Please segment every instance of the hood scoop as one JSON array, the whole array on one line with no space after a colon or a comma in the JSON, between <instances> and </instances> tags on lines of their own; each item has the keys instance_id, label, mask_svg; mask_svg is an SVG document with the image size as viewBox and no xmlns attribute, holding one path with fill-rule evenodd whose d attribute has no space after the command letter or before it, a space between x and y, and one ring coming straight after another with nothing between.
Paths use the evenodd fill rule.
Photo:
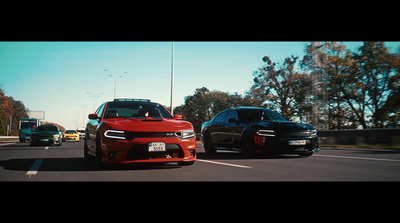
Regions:
<instances>
[{"instance_id":1,"label":"hood scoop","mask_svg":"<svg viewBox=\"0 0 400 223\"><path fill-rule=\"evenodd\" d=\"M131 118L127 118L127 120L134 121L150 122L161 122L164 120L161 118L162 119L158 118L139 118L129 117Z\"/></svg>"},{"instance_id":2,"label":"hood scoop","mask_svg":"<svg viewBox=\"0 0 400 223\"><path fill-rule=\"evenodd\" d=\"M161 122L164 120L162 119L139 119L140 121L145 122Z\"/></svg>"}]
</instances>

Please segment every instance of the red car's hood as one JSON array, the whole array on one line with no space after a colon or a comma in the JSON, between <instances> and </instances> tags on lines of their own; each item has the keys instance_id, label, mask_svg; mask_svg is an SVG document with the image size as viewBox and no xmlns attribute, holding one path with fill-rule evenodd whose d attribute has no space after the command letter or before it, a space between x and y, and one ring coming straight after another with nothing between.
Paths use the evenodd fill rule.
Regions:
<instances>
[{"instance_id":1,"label":"red car's hood","mask_svg":"<svg viewBox=\"0 0 400 223\"><path fill-rule=\"evenodd\" d=\"M129 118L115 118L103 120L103 124L108 125L111 129L127 131L138 132L172 132L184 130L193 129L193 127L190 122L172 119L161 119L147 118L143 119Z\"/></svg>"}]
</instances>

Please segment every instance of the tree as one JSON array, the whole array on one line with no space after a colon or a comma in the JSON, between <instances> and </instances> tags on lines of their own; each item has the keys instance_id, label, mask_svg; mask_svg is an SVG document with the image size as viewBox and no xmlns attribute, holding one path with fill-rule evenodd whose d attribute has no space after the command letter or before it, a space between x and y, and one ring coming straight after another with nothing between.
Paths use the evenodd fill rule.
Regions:
<instances>
[{"instance_id":1,"label":"tree","mask_svg":"<svg viewBox=\"0 0 400 223\"><path fill-rule=\"evenodd\" d=\"M284 63L280 66L275 63L267 56L261 58L265 64L255 72L253 73L254 79L254 83L251 89L251 92L255 92L262 95L257 99L263 101L264 106L281 112L283 116L290 118L295 115L301 117L307 109L307 88L310 84L306 74L304 73L295 72L294 67L299 57L292 56L284 59Z\"/></svg>"},{"instance_id":2,"label":"tree","mask_svg":"<svg viewBox=\"0 0 400 223\"><path fill-rule=\"evenodd\" d=\"M185 97L185 103L183 107L183 118L191 122L196 132L200 132L201 126L204 121L212 118L211 113L209 101L209 96L208 96L210 92L207 88L203 87L204 88L197 88L195 91L194 95L190 95Z\"/></svg>"},{"instance_id":3,"label":"tree","mask_svg":"<svg viewBox=\"0 0 400 223\"><path fill-rule=\"evenodd\" d=\"M321 44L311 43L306 49L306 54L303 59L302 63L305 68L310 70L314 74L320 74L320 80L322 83L326 83L327 95L327 106L325 107L323 112L328 113L329 121L331 121L334 117L337 121L337 128L340 129L344 118L350 121L358 121L365 129L367 126L365 116L365 111L366 107L365 100L366 92L364 86L365 83L359 81L361 75L357 72L358 68L358 64L354 59L352 53L343 45L336 42L326 42L328 43ZM351 113L344 112L343 104L351 110ZM318 97L318 95L314 95L314 97Z\"/></svg>"},{"instance_id":4,"label":"tree","mask_svg":"<svg viewBox=\"0 0 400 223\"><path fill-rule=\"evenodd\" d=\"M9 96L7 96L7 98L8 102L13 109L12 118L12 123L11 130L13 134L14 135L18 135L18 125L21 118L27 118L29 117L27 113L26 109L24 105L21 101L16 100L15 101L13 97Z\"/></svg>"},{"instance_id":5,"label":"tree","mask_svg":"<svg viewBox=\"0 0 400 223\"><path fill-rule=\"evenodd\" d=\"M399 65L398 56L389 53L383 42L366 42L359 48L359 52L354 56L359 65L358 73L359 73L366 93L365 102L366 106L370 112L371 121L374 128L379 128L383 127L385 122L387 119L387 113L392 108L389 106L383 106L388 103L391 104L391 102L387 100L390 94L392 98L396 96L397 90L395 86L399 75L398 70L396 71Z\"/></svg>"},{"instance_id":6,"label":"tree","mask_svg":"<svg viewBox=\"0 0 400 223\"><path fill-rule=\"evenodd\" d=\"M24 105L21 101L17 101L12 98L14 97L6 96L4 92L1 88L0 90L0 135L6 135L7 133L7 125L11 125L10 131L10 135L18 135L18 124L21 118L27 118L28 116L27 112Z\"/></svg>"},{"instance_id":7,"label":"tree","mask_svg":"<svg viewBox=\"0 0 400 223\"><path fill-rule=\"evenodd\" d=\"M302 61L302 67L306 70L310 71L311 75L319 74L321 82L325 83L327 94L327 107L323 108L329 115L329 123L339 129L343 126L350 125L356 128L359 123L364 129L370 127L383 127L387 122L388 116L396 111L396 105L391 102L389 98L394 100L398 97L399 69L399 63L398 54L390 54L382 42L364 42L357 52L354 53L346 49L345 45L334 42L327 42L323 44L317 43L312 43L306 47L306 54Z\"/></svg>"},{"instance_id":8,"label":"tree","mask_svg":"<svg viewBox=\"0 0 400 223\"><path fill-rule=\"evenodd\" d=\"M184 119L190 121L194 127L196 132L200 132L202 124L207 121L211 120L215 115L224 110L236 107L245 106L252 106L248 98L242 96L236 92L233 94L229 94L229 92L224 92L215 90L210 92L206 87L196 89L194 94L185 97L185 104L181 107L181 111Z\"/></svg>"}]
</instances>

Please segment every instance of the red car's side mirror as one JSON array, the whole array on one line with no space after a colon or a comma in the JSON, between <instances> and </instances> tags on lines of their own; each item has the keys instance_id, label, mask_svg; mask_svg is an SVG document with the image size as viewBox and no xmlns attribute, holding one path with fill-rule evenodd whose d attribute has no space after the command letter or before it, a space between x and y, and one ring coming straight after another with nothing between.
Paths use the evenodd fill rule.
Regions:
<instances>
[{"instance_id":1,"label":"red car's side mirror","mask_svg":"<svg viewBox=\"0 0 400 223\"><path fill-rule=\"evenodd\" d=\"M98 115L95 113L91 113L93 114L89 114L88 117L90 120L95 120L99 119Z\"/></svg>"},{"instance_id":2,"label":"red car's side mirror","mask_svg":"<svg viewBox=\"0 0 400 223\"><path fill-rule=\"evenodd\" d=\"M182 115L178 114L175 114L174 117L175 120L182 120Z\"/></svg>"}]
</instances>

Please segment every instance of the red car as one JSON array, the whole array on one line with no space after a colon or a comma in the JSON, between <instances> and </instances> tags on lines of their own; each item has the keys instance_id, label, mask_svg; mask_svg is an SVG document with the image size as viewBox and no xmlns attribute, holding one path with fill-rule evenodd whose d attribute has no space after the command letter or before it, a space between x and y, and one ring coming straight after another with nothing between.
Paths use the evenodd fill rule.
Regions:
<instances>
[{"instance_id":1,"label":"red car","mask_svg":"<svg viewBox=\"0 0 400 223\"><path fill-rule=\"evenodd\" d=\"M101 105L94 114L89 114L89 119L85 131L84 154L85 159L89 160L89 155L95 156L95 162L98 167L104 162L113 163L152 162L176 162L180 165L192 165L196 160L197 148L195 132L191 123L186 121L182 121L182 116L177 114L173 116L161 105L146 99L115 99L114 101L106 102Z\"/></svg>"}]
</instances>

